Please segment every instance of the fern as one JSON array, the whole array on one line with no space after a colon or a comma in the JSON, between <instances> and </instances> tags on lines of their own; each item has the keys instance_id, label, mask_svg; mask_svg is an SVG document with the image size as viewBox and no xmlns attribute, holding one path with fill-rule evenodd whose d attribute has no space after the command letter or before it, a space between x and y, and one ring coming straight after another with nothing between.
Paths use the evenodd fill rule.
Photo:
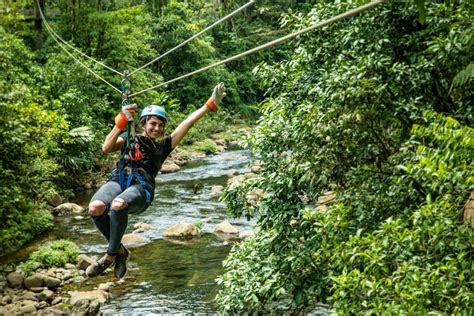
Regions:
<instances>
[{"instance_id":1,"label":"fern","mask_svg":"<svg viewBox=\"0 0 474 316\"><path fill-rule=\"evenodd\" d=\"M93 135L92 131L90 127L84 126L76 128L75 128L69 131L69 135L74 139L79 142L84 144L87 143L91 142L93 139Z\"/></svg>"},{"instance_id":2,"label":"fern","mask_svg":"<svg viewBox=\"0 0 474 316\"><path fill-rule=\"evenodd\" d=\"M454 78L450 88L450 92L451 92L453 88L460 87L466 85L474 76L474 64L472 61L471 63L458 73Z\"/></svg>"}]
</instances>

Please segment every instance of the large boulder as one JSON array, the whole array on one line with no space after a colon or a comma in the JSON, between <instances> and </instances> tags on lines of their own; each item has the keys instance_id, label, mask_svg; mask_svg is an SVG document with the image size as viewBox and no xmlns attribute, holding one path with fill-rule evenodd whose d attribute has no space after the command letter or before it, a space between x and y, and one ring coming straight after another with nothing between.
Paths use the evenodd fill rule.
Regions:
<instances>
[{"instance_id":1,"label":"large boulder","mask_svg":"<svg viewBox=\"0 0 474 316\"><path fill-rule=\"evenodd\" d=\"M61 284L61 280L55 277L45 276L44 279L44 286L48 288L54 288L52 289L59 287Z\"/></svg>"},{"instance_id":2,"label":"large boulder","mask_svg":"<svg viewBox=\"0 0 474 316\"><path fill-rule=\"evenodd\" d=\"M63 203L54 208L54 212L56 213L65 214L80 214L84 213L85 209L81 206L77 204L73 203Z\"/></svg>"},{"instance_id":3,"label":"large boulder","mask_svg":"<svg viewBox=\"0 0 474 316\"><path fill-rule=\"evenodd\" d=\"M224 221L216 225L215 230L216 233L231 234L238 234L239 232L239 230L227 221Z\"/></svg>"},{"instance_id":4,"label":"large boulder","mask_svg":"<svg viewBox=\"0 0 474 316\"><path fill-rule=\"evenodd\" d=\"M170 173L178 171L181 169L178 165L173 162L165 161L166 162L162 165L161 172L162 173Z\"/></svg>"},{"instance_id":5,"label":"large boulder","mask_svg":"<svg viewBox=\"0 0 474 316\"><path fill-rule=\"evenodd\" d=\"M48 204L54 206L52 207L56 207L63 203L63 197L56 192L52 193L47 199Z\"/></svg>"},{"instance_id":6,"label":"large boulder","mask_svg":"<svg viewBox=\"0 0 474 316\"><path fill-rule=\"evenodd\" d=\"M109 295L107 292L100 290L93 290L91 291L74 291L70 292L71 297L70 300L70 305L74 305L79 302L84 300L93 301L97 301L102 304L108 301Z\"/></svg>"},{"instance_id":7,"label":"large boulder","mask_svg":"<svg viewBox=\"0 0 474 316\"><path fill-rule=\"evenodd\" d=\"M9 287L17 289L22 288L24 279L24 276L21 274L17 272L12 272L7 275L7 282L9 286Z\"/></svg>"},{"instance_id":8,"label":"large boulder","mask_svg":"<svg viewBox=\"0 0 474 316\"><path fill-rule=\"evenodd\" d=\"M163 236L166 237L192 237L196 236L200 234L200 230L196 225L188 223L178 223L169 228L163 232Z\"/></svg>"},{"instance_id":9,"label":"large boulder","mask_svg":"<svg viewBox=\"0 0 474 316\"><path fill-rule=\"evenodd\" d=\"M134 248L142 246L150 242L151 241L147 238L138 234L132 234L134 233L130 234L125 234L122 238L122 243L125 247L130 248Z\"/></svg>"},{"instance_id":10,"label":"large boulder","mask_svg":"<svg viewBox=\"0 0 474 316\"><path fill-rule=\"evenodd\" d=\"M33 288L42 287L44 286L44 277L42 274L36 273L32 275L26 278L25 277L24 283L25 287L29 289Z\"/></svg>"},{"instance_id":11,"label":"large boulder","mask_svg":"<svg viewBox=\"0 0 474 316\"><path fill-rule=\"evenodd\" d=\"M44 289L41 293L38 294L38 299L41 301L52 301L52 300L54 296L54 292L48 289Z\"/></svg>"},{"instance_id":12,"label":"large boulder","mask_svg":"<svg viewBox=\"0 0 474 316\"><path fill-rule=\"evenodd\" d=\"M134 225L134 229L133 234L135 234L147 231L152 229L153 227L152 225L144 223L137 223Z\"/></svg>"},{"instance_id":13,"label":"large boulder","mask_svg":"<svg viewBox=\"0 0 474 316\"><path fill-rule=\"evenodd\" d=\"M78 256L77 261L77 265L78 269L82 270L86 270L87 268L88 267L96 261L86 255L82 254Z\"/></svg>"}]
</instances>

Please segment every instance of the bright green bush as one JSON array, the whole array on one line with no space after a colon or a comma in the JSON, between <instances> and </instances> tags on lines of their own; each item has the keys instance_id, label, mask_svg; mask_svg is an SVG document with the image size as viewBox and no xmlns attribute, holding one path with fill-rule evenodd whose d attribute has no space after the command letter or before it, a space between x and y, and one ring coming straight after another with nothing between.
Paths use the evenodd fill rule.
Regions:
<instances>
[{"instance_id":1,"label":"bright green bush","mask_svg":"<svg viewBox=\"0 0 474 316\"><path fill-rule=\"evenodd\" d=\"M258 232L254 238L234 247L224 264L226 273L218 279L221 289L217 296L217 303L223 312L231 314L268 312L285 313L308 312L319 303L326 303L334 314L467 314L474 308L472 264L473 229L457 220L465 199L474 188L473 141L474 110L469 80L460 86L452 85L454 79L473 59L472 40L471 6L463 1L425 1L425 24L421 24L419 7L412 2L391 1L374 10L328 26L298 40L290 59L272 65L260 64L255 71L270 95L261 105L262 116L249 142L263 164L262 172L256 177L229 188L224 194L230 212L235 216L257 217ZM308 16L290 15L284 21L297 30L345 11L354 4L328 1L317 4ZM328 190L337 192L337 202L324 210L316 207L318 197ZM265 191L260 204L247 203L246 195L256 187Z\"/></svg>"},{"instance_id":2,"label":"bright green bush","mask_svg":"<svg viewBox=\"0 0 474 316\"><path fill-rule=\"evenodd\" d=\"M65 240L58 240L51 243L47 245L32 253L29 257L27 261L20 264L20 269L27 275L31 274L35 269L42 268L59 267L63 267L66 263L71 262L75 263L76 259L79 254L79 250L77 246L73 242Z\"/></svg>"}]
</instances>

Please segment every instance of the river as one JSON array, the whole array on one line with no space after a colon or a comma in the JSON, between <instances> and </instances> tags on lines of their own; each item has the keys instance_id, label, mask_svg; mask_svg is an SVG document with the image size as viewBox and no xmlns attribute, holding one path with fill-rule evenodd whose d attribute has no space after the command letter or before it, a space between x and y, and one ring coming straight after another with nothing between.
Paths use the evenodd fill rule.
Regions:
<instances>
[{"instance_id":1,"label":"river","mask_svg":"<svg viewBox=\"0 0 474 316\"><path fill-rule=\"evenodd\" d=\"M214 279L223 272L222 262L228 253L234 240L226 240L213 233L215 225L224 220L228 220L241 231L252 229L252 223L243 219L230 219L225 210L225 205L210 195L212 186L227 184L229 170L234 169L243 172L248 166L251 154L247 151L236 150L226 152L188 163L182 170L175 173L158 175L155 201L143 214L129 216L128 233L132 232L134 223L146 223L152 225L152 229L141 234L150 240L148 244L131 250L128 275L118 283L112 273L95 278L91 278L75 287L82 291L95 289L100 283L113 282L110 289L111 299L101 310L104 314L162 314L217 313L213 301L218 289ZM37 240L0 263L4 264L24 257L29 252L45 242L59 238L72 240L79 246L81 253L97 257L102 256L106 249L106 243L87 216L78 219L71 216L57 217L53 231ZM202 233L200 237L187 241L167 239L162 237L163 230L179 222L202 223ZM92 191L78 197L77 203L85 207Z\"/></svg>"}]
</instances>

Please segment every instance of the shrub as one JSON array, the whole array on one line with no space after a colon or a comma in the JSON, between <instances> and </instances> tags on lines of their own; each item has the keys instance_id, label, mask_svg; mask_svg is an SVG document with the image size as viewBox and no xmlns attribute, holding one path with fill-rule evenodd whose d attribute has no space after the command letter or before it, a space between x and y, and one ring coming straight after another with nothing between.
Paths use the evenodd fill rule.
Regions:
<instances>
[{"instance_id":1,"label":"shrub","mask_svg":"<svg viewBox=\"0 0 474 316\"><path fill-rule=\"evenodd\" d=\"M65 240L58 240L51 243L47 245L32 253L29 257L27 261L20 264L20 269L27 275L31 274L35 270L39 268L62 267L69 262L75 262L77 257L79 254L79 250L77 246L73 242Z\"/></svg>"}]
</instances>

